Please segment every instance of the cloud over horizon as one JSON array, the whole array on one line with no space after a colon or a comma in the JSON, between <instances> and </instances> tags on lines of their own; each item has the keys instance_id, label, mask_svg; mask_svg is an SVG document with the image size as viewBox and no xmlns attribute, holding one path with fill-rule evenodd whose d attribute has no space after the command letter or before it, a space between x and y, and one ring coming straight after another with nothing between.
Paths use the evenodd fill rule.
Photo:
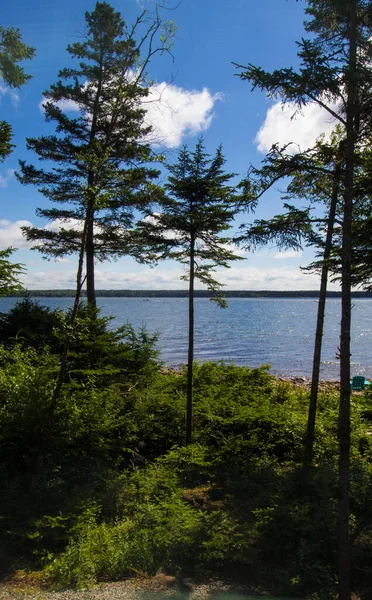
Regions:
<instances>
[{"instance_id":1,"label":"cloud over horizon","mask_svg":"<svg viewBox=\"0 0 372 600\"><path fill-rule=\"evenodd\" d=\"M215 271L216 278L225 285L225 289L232 290L315 290L319 288L319 279L317 274L303 273L298 267L260 268L248 266ZM142 266L127 266L121 270L119 263L111 264L105 262L105 266L97 265L96 270L96 289L120 289L153 290L167 289L172 290L187 289L187 283L179 279L184 272L181 267L169 268L163 265L153 268ZM73 265L69 269L66 263L56 268L54 261L48 263L41 269L35 269L32 273L28 273L22 277L23 284L30 289L64 289L74 287L76 283L76 270ZM330 289L339 289L337 285L331 284ZM202 289L201 285L197 282L196 289Z\"/></svg>"},{"instance_id":2,"label":"cloud over horizon","mask_svg":"<svg viewBox=\"0 0 372 600\"><path fill-rule=\"evenodd\" d=\"M287 250L281 251L279 250L270 256L272 258L276 260L284 260L288 259L299 258L303 255L303 251L299 250Z\"/></svg>"},{"instance_id":3,"label":"cloud over horizon","mask_svg":"<svg viewBox=\"0 0 372 600\"><path fill-rule=\"evenodd\" d=\"M14 175L15 171L14 169L7 169L5 175L1 175L0 173L0 188L4 188L7 187L9 180L11 180Z\"/></svg>"}]
</instances>

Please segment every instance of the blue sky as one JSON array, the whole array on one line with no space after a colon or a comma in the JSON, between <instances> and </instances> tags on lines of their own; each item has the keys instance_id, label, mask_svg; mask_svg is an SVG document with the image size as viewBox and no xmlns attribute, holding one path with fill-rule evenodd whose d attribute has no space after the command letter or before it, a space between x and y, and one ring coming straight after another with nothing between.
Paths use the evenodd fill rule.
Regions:
<instances>
[{"instance_id":1,"label":"blue sky","mask_svg":"<svg viewBox=\"0 0 372 600\"><path fill-rule=\"evenodd\" d=\"M257 64L268 70L297 64L296 43L303 34L305 1L282 0L182 0L175 10L164 12L165 18L171 18L178 27L173 50L174 62L168 57L157 58L149 67L153 98L161 98L160 104L152 103L148 117L163 141L161 149L171 162L176 159L177 151L184 143L193 148L198 137L202 134L208 151L212 153L221 142L229 170L243 176L251 164L258 166L273 142L296 142L303 148L309 147L321 132L329 132L332 126L328 116L315 106L306 107L303 115L292 120L293 107L283 108L260 91L251 92L249 84L239 80L232 62ZM48 206L49 202L32 187L19 185L14 175L19 158L35 164L36 156L26 150L25 138L38 136L52 130L45 122L41 104L43 92L57 80L58 70L71 62L65 46L78 40L85 29L84 12L94 10L95 2L84 0L46 0L42 2L17 0L5 4L2 13L2 26L19 28L26 43L36 47L36 57L25 64L25 69L34 78L19 90L7 90L0 79L0 118L11 122L14 131L16 148L13 153L0 167L0 249L11 245L18 248L14 259L25 264L27 272L22 281L29 289L74 287L76 264L73 256L56 263L45 261L38 252L32 251L19 232L22 224L46 225L35 215L35 208ZM299 267L309 263L313 255L309 248L300 253L278 251L275 247L244 255L245 259L218 273L218 279L231 289L317 289L318 276L301 273ZM129 258L96 266L96 288L179 289L186 285L178 279L183 271L177 263L163 263L155 268L140 266ZM238 222L248 222L255 218L267 218L281 210L280 192L276 188L263 197L255 215L242 215ZM154 0L117 0L111 3L130 25L142 9L154 7Z\"/></svg>"}]
</instances>

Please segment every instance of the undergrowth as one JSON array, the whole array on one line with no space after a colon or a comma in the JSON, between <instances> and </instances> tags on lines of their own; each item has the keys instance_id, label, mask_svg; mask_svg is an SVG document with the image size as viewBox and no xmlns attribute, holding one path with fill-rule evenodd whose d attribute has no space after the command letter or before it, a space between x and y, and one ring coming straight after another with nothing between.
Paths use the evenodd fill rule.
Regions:
<instances>
[{"instance_id":1,"label":"undergrowth","mask_svg":"<svg viewBox=\"0 0 372 600\"><path fill-rule=\"evenodd\" d=\"M319 395L314 466L306 471L302 467L302 446L306 424L309 394L306 389L275 381L266 365L256 370L222 363L195 364L194 407L194 444L184 447L186 371L161 373L153 348L154 340L132 330L106 335L106 322L94 325L101 341L96 354L89 340L84 340L87 325L82 325L72 358L72 365L55 410L51 413L50 402L58 361L53 345L38 347L13 342L0 349L0 466L1 532L0 553L4 572L15 565L44 570L56 585L84 587L97 581L113 580L139 573L154 574L159 571L196 578L225 578L287 595L331 598L336 589L337 513L337 392L328 388ZM369 393L352 397L351 535L354 588L367 589L372 585L371 555L372 541L372 417ZM85 371L83 356L89 357L89 368Z\"/></svg>"}]
</instances>

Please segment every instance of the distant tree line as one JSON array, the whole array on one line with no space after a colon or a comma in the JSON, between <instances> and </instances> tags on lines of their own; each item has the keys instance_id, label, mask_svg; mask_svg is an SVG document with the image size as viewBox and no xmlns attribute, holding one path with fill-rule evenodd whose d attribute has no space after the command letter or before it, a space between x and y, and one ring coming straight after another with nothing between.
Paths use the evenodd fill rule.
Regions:
<instances>
[{"instance_id":1,"label":"distant tree line","mask_svg":"<svg viewBox=\"0 0 372 600\"><path fill-rule=\"evenodd\" d=\"M291 290L287 291L281 290L224 290L224 296L227 298L319 298L319 290ZM125 297L154 298L187 298L189 294L188 290L132 290L128 289L112 290L96 290L96 297L118 298ZM46 290L24 290L17 293L8 294L7 297L29 297L48 298L75 297L75 289L54 289ZM194 298L209 298L213 297L213 292L209 290L194 290ZM352 298L372 298L372 291L352 291ZM327 291L327 298L341 298L341 292L337 291ZM82 290L81 297L86 297L86 291Z\"/></svg>"}]
</instances>

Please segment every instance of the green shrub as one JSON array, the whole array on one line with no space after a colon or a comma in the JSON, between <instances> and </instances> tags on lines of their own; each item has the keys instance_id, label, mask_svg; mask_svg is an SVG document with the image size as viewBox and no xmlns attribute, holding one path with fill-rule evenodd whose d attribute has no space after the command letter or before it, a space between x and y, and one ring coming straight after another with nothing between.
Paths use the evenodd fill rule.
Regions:
<instances>
[{"instance_id":1,"label":"green shrub","mask_svg":"<svg viewBox=\"0 0 372 600\"><path fill-rule=\"evenodd\" d=\"M301 469L303 439L306 426L309 391L273 381L266 367L257 370L210 362L195 366L195 444L184 447L186 373L159 373L148 342L132 332L127 340L113 338L102 322L79 320L68 377L55 408L51 411L51 397L58 365L56 357L46 351L20 348L0 349L0 476L1 534L11 553L44 561L56 581L83 586L98 580L114 579L140 572L155 574L160 568L172 574L238 579L252 585L264 584L267 590L297 596L332 597L335 587L337 488L337 429L338 393L328 388L319 394L314 468ZM371 583L372 448L367 396L354 396L352 402L351 528L353 577L366 589ZM94 335L102 341L94 349Z\"/></svg>"},{"instance_id":2,"label":"green shrub","mask_svg":"<svg viewBox=\"0 0 372 600\"><path fill-rule=\"evenodd\" d=\"M63 554L54 560L50 566L50 572L55 579L63 583L72 583L82 586L98 580L117 578L137 572L154 574L161 568L175 573L189 562L193 562L194 550L200 527L200 515L182 499L182 491L178 484L178 477L161 462L156 462L143 471L136 470L132 476L122 478L117 506L117 516L114 522L108 523L88 520L82 515L83 524Z\"/></svg>"},{"instance_id":3,"label":"green shrub","mask_svg":"<svg viewBox=\"0 0 372 600\"><path fill-rule=\"evenodd\" d=\"M20 299L7 313L0 313L0 343L2 343L7 347L12 347L16 345L21 345L24 347L42 348L48 346L52 352L59 353L62 351L62 344L60 339L58 333L63 327L65 317L63 312L59 309L53 310L47 307L43 306L38 302L29 298Z\"/></svg>"},{"instance_id":4,"label":"green shrub","mask_svg":"<svg viewBox=\"0 0 372 600\"><path fill-rule=\"evenodd\" d=\"M111 317L100 317L100 310L81 303L73 331L70 324L72 309L65 313L59 309L52 310L29 298L17 302L9 312L0 314L0 342L9 348L19 345L25 348L49 349L52 354L62 354L66 334L70 335L69 368L70 377L79 380L92 374L101 378L101 385L110 385L113 380L123 382L134 381L138 385L141 381L150 379L157 373L159 352L155 347L157 335L148 335L142 327L137 333L129 323L117 329L109 329Z\"/></svg>"},{"instance_id":5,"label":"green shrub","mask_svg":"<svg viewBox=\"0 0 372 600\"><path fill-rule=\"evenodd\" d=\"M183 445L185 436L184 432L186 397L180 377L174 373L166 375L159 375L142 388L134 387L128 399L132 405L130 417L137 429L139 442L138 454L147 459L152 459L164 454L175 445Z\"/></svg>"}]
</instances>

